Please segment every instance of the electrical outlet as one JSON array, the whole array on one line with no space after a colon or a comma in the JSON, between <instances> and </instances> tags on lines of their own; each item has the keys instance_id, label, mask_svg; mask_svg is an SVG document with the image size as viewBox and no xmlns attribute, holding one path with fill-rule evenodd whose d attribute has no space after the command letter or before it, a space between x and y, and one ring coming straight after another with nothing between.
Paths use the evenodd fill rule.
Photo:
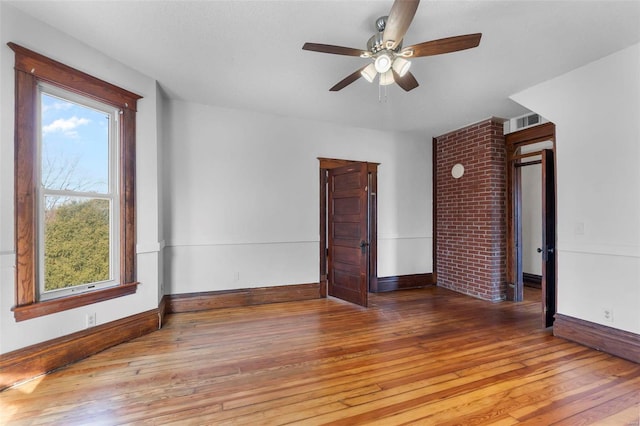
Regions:
<instances>
[{"instance_id":1,"label":"electrical outlet","mask_svg":"<svg viewBox=\"0 0 640 426\"><path fill-rule=\"evenodd\" d=\"M237 282L240 280L240 274L239 272L235 272L234 275L234 281Z\"/></svg>"},{"instance_id":2,"label":"electrical outlet","mask_svg":"<svg viewBox=\"0 0 640 426\"><path fill-rule=\"evenodd\" d=\"M614 321L613 314L613 309L611 308L603 308L602 311L603 319L608 322L612 322Z\"/></svg>"},{"instance_id":3,"label":"electrical outlet","mask_svg":"<svg viewBox=\"0 0 640 426\"><path fill-rule=\"evenodd\" d=\"M96 315L95 313L91 313L86 315L86 328L94 327L96 324Z\"/></svg>"}]
</instances>

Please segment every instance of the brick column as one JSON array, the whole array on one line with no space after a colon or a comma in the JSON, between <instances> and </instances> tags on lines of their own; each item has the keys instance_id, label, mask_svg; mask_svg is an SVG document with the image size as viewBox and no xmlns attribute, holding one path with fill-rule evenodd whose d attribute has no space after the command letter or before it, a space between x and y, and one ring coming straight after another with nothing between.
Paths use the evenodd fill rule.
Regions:
<instances>
[{"instance_id":1,"label":"brick column","mask_svg":"<svg viewBox=\"0 0 640 426\"><path fill-rule=\"evenodd\" d=\"M486 300L496 301L503 300L506 294L506 214L505 209L506 171L506 153L502 121L495 119L490 119L435 138L436 196L436 268L438 285L462 293ZM464 175L458 179L452 178L451 168L458 163L464 165Z\"/></svg>"}]
</instances>

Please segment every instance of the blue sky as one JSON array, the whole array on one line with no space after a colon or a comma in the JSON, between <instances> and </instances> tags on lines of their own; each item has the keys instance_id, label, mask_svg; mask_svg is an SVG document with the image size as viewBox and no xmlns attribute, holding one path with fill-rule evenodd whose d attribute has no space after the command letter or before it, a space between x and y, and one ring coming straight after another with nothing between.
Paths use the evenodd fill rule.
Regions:
<instances>
[{"instance_id":1,"label":"blue sky","mask_svg":"<svg viewBox=\"0 0 640 426\"><path fill-rule=\"evenodd\" d=\"M106 192L108 188L108 136L109 128L108 115L102 112L43 93L41 98L42 152L42 180L49 189L64 189L101 192Z\"/></svg>"}]
</instances>

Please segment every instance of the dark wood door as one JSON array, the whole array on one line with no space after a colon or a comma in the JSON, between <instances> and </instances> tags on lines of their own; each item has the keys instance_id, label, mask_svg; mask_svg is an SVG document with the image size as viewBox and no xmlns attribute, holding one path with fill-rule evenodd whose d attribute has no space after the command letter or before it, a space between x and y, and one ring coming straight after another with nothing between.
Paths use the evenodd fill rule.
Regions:
<instances>
[{"instance_id":1,"label":"dark wood door","mask_svg":"<svg viewBox=\"0 0 640 426\"><path fill-rule=\"evenodd\" d=\"M555 167L554 154L552 150L547 149L542 152L542 243L541 251L542 257L542 284L543 322L545 327L549 327L553 325L556 308L556 261L557 257L556 248L556 202L555 179Z\"/></svg>"},{"instance_id":2,"label":"dark wood door","mask_svg":"<svg viewBox=\"0 0 640 426\"><path fill-rule=\"evenodd\" d=\"M368 206L367 199L368 172L366 163L356 163L329 170L328 187L328 289L329 295L366 307L368 303L368 256L369 252L368 229Z\"/></svg>"}]
</instances>

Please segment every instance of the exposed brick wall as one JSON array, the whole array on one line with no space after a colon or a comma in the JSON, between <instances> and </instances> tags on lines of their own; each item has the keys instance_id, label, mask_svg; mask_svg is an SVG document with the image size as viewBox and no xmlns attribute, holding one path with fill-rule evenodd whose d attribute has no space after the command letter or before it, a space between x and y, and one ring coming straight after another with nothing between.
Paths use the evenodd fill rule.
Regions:
<instances>
[{"instance_id":1,"label":"exposed brick wall","mask_svg":"<svg viewBox=\"0 0 640 426\"><path fill-rule=\"evenodd\" d=\"M502 123L495 119L490 119L435 138L436 190L436 268L438 285L485 300L498 301L504 299L506 292L506 218L505 210L506 172L506 154ZM459 162L464 166L464 175L459 179L454 179L451 174L452 167Z\"/></svg>"}]
</instances>

